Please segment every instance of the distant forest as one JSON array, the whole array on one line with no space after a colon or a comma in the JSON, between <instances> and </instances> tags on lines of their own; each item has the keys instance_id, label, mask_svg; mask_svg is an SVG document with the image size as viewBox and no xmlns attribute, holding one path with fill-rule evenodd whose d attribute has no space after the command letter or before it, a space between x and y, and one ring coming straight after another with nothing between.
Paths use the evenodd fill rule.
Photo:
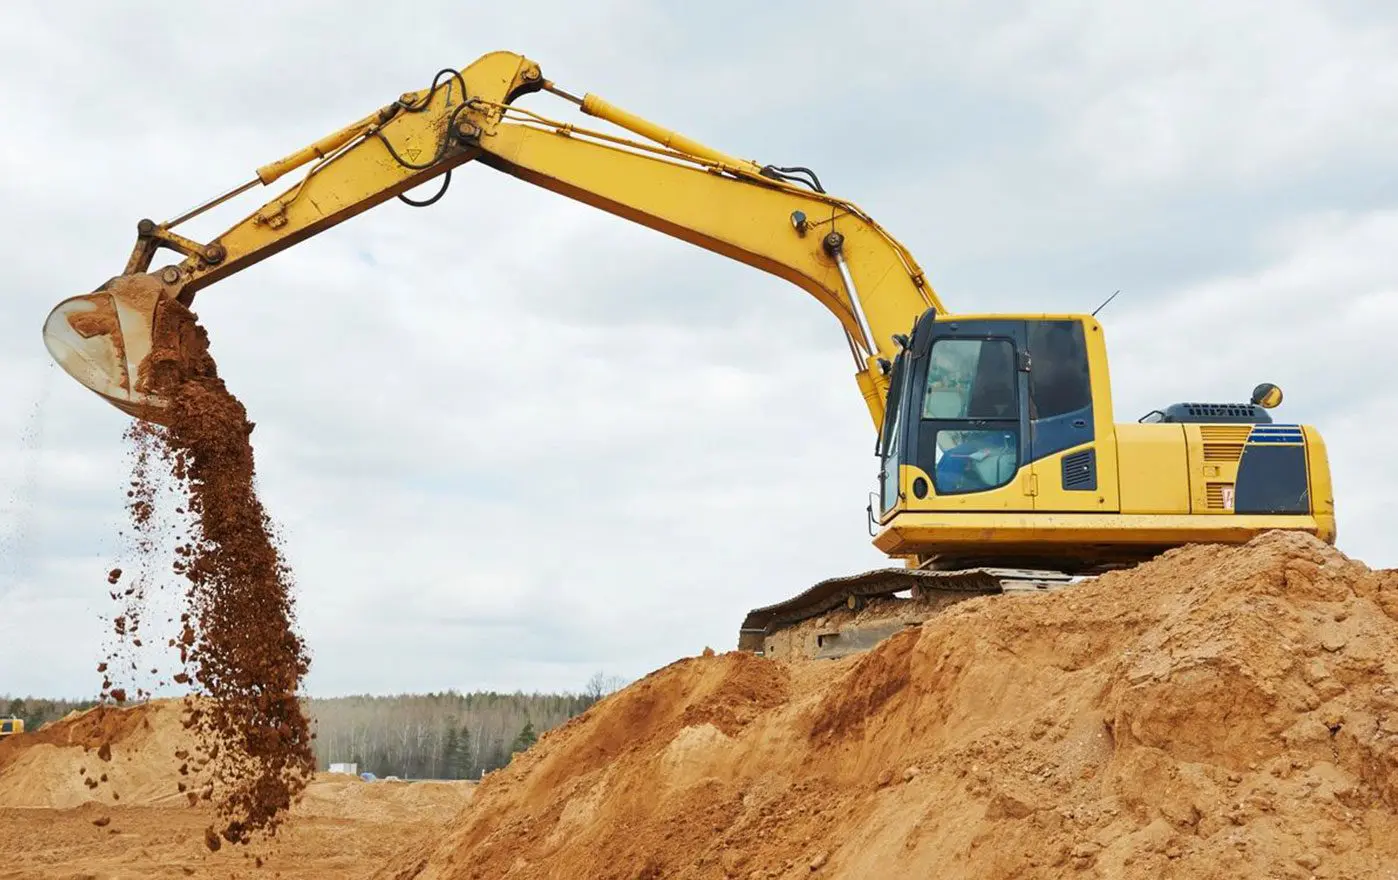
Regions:
<instances>
[{"instance_id":1,"label":"distant forest","mask_svg":"<svg viewBox=\"0 0 1398 880\"><path fill-rule=\"evenodd\" d=\"M316 733L315 750L319 768L325 771L331 763L355 763L358 772L409 779L474 779L508 764L514 753L528 748L541 734L579 714L626 682L598 673L580 694L462 693L451 691L421 695L361 696L305 700ZM72 701L0 696L0 715L23 718L30 732L69 713L95 707L97 701Z\"/></svg>"}]
</instances>

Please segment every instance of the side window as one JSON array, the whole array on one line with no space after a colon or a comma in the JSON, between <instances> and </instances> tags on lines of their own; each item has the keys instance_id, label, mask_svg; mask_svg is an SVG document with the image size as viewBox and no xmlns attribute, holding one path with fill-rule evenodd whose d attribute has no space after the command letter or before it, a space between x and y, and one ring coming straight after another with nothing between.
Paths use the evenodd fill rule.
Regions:
<instances>
[{"instance_id":1,"label":"side window","mask_svg":"<svg viewBox=\"0 0 1398 880\"><path fill-rule=\"evenodd\" d=\"M1030 382L1030 418L1034 420L1049 419L1086 408L1092 403L1087 354L1082 325L1075 321L1030 321L1028 329L1028 344L1031 361Z\"/></svg>"},{"instance_id":2,"label":"side window","mask_svg":"<svg viewBox=\"0 0 1398 880\"><path fill-rule=\"evenodd\" d=\"M7 720L3 721L0 721L0 733L10 733L12 728L12 722Z\"/></svg>"},{"instance_id":3,"label":"side window","mask_svg":"<svg viewBox=\"0 0 1398 880\"><path fill-rule=\"evenodd\" d=\"M934 483L940 495L990 490L1008 484L1019 468L1019 439L1014 346L1009 341L997 339L940 339L931 348L922 412L923 418L937 421Z\"/></svg>"}]
</instances>

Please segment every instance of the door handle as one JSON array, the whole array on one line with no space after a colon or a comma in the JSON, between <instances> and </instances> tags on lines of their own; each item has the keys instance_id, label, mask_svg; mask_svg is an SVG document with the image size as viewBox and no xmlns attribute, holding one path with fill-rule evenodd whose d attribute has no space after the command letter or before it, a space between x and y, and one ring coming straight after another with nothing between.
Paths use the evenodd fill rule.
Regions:
<instances>
[{"instance_id":1,"label":"door handle","mask_svg":"<svg viewBox=\"0 0 1398 880\"><path fill-rule=\"evenodd\" d=\"M1072 423L1073 427L1078 428L1086 428L1086 423L1084 419L1075 419Z\"/></svg>"}]
</instances>

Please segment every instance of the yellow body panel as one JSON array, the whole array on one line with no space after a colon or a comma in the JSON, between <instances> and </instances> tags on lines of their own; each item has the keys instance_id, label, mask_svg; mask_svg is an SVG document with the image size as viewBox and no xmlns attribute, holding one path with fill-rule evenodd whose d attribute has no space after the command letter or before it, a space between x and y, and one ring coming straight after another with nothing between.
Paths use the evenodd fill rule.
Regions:
<instances>
[{"instance_id":1,"label":"yellow body panel","mask_svg":"<svg viewBox=\"0 0 1398 880\"><path fill-rule=\"evenodd\" d=\"M1322 518L1303 516L1235 516L1220 518L1179 515L1137 514L959 513L901 513L879 530L873 542L879 550L894 556L913 554L931 544L946 552L974 547L978 552L994 553L992 546L1034 548L1041 550L1087 544L1126 546L1172 545L1195 542L1242 543L1269 529L1303 530L1326 539L1334 525Z\"/></svg>"},{"instance_id":2,"label":"yellow body panel","mask_svg":"<svg viewBox=\"0 0 1398 880\"><path fill-rule=\"evenodd\" d=\"M1308 470L1313 516L1326 525L1326 540L1334 541L1336 536L1335 509L1332 480L1328 464L1328 454L1325 443L1319 431L1311 426L1301 426L1305 437L1308 457Z\"/></svg>"},{"instance_id":3,"label":"yellow body panel","mask_svg":"<svg viewBox=\"0 0 1398 880\"><path fill-rule=\"evenodd\" d=\"M1252 426L1227 424L1217 425L1204 425L1191 424L1183 426L1189 461L1190 511L1197 514L1218 515L1232 515L1233 494L1237 479L1239 462Z\"/></svg>"},{"instance_id":4,"label":"yellow body panel","mask_svg":"<svg viewBox=\"0 0 1398 880\"><path fill-rule=\"evenodd\" d=\"M1043 512L1080 512L1103 513L1117 512L1119 505L1119 494L1117 480L1117 445L1111 432L1093 443L1071 448L1035 461L1032 466L1035 477L1036 494L1033 498L1033 510ZM1098 485L1096 491L1071 491L1063 486L1063 459L1088 448L1095 448L1097 455Z\"/></svg>"},{"instance_id":5,"label":"yellow body panel","mask_svg":"<svg viewBox=\"0 0 1398 880\"><path fill-rule=\"evenodd\" d=\"M1120 509L1123 514L1175 514L1188 513L1190 509L1190 484L1184 426L1179 424L1124 424L1115 426L1119 463Z\"/></svg>"},{"instance_id":6,"label":"yellow body panel","mask_svg":"<svg viewBox=\"0 0 1398 880\"><path fill-rule=\"evenodd\" d=\"M1028 466L1021 467L1016 474L1006 485L988 491L937 497L931 475L916 466L904 464L900 469L900 488L906 509L927 510L985 510L989 509L1016 510L1028 509L1032 503L1030 494L1032 469ZM919 478L927 488L927 498L917 499L914 484Z\"/></svg>"}]
</instances>

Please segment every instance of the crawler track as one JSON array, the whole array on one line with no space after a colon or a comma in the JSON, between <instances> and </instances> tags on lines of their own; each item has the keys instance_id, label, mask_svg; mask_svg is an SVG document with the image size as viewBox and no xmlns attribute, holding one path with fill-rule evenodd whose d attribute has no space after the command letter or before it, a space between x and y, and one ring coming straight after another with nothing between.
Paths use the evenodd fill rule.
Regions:
<instances>
[{"instance_id":1,"label":"crawler track","mask_svg":"<svg viewBox=\"0 0 1398 880\"><path fill-rule=\"evenodd\" d=\"M857 611L871 601L908 593L916 600L931 600L920 603L922 615L903 613L815 632L796 653L813 658L832 658L866 650L896 632L933 615L950 604L978 596L1011 593L1036 592L1062 588L1072 583L1073 576L1059 571L980 567L949 571L934 571L898 568L877 569L854 575L830 578L785 601L749 611L740 628L738 649L761 655L785 654L790 650L774 649L782 634L810 620L842 608Z\"/></svg>"}]
</instances>

